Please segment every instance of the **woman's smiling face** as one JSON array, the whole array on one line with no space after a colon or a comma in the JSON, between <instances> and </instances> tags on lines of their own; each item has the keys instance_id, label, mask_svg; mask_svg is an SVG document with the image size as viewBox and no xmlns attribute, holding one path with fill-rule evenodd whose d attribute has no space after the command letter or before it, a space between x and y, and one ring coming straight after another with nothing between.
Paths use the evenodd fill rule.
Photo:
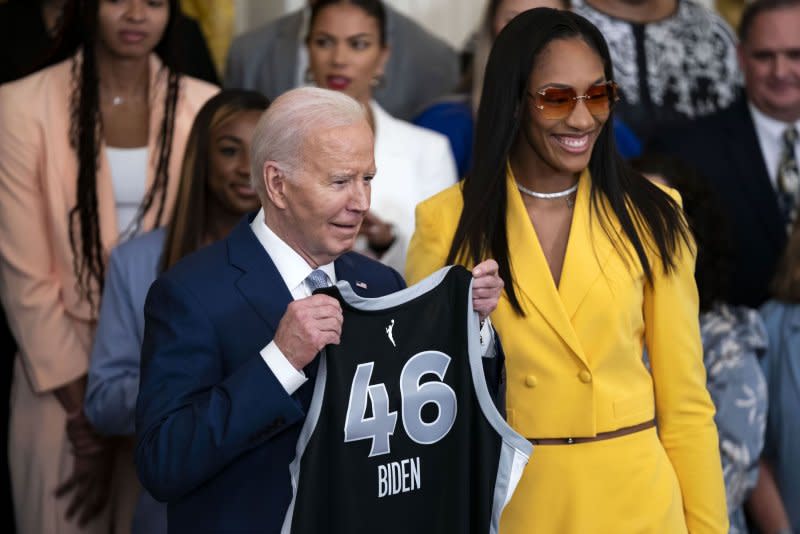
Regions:
<instances>
[{"instance_id":1,"label":"woman's smiling face","mask_svg":"<svg viewBox=\"0 0 800 534\"><path fill-rule=\"evenodd\" d=\"M588 166L594 144L608 117L608 113L597 116L590 113L583 99L579 99L569 114L564 119L547 119L535 103L535 94L550 87L574 89L576 95L584 95L590 87L606 81L602 59L583 39L577 38L555 39L545 47L537 59L528 81L528 94L523 100L523 120L520 134L539 160L558 172L580 173Z\"/></svg>"}]
</instances>

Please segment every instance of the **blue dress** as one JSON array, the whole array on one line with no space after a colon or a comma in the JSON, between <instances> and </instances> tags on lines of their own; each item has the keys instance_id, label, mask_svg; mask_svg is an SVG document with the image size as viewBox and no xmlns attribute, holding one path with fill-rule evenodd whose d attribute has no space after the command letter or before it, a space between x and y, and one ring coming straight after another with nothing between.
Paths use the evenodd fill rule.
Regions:
<instances>
[{"instance_id":1,"label":"blue dress","mask_svg":"<svg viewBox=\"0 0 800 534\"><path fill-rule=\"evenodd\" d=\"M761 314L767 327L769 347L762 364L766 378L770 402L766 428L765 445L763 456L772 464L777 485L794 532L800 532L800 463L798 459L800 448L800 304L774 301L766 303L761 309Z\"/></svg>"},{"instance_id":2,"label":"blue dress","mask_svg":"<svg viewBox=\"0 0 800 534\"><path fill-rule=\"evenodd\" d=\"M167 230L161 228L125 242L112 251L108 266L95 339L90 360L85 406L86 415L98 431L108 435L133 435L136 403L138 394L140 370L140 352L144 329L144 304L149 287L156 278ZM167 534L166 505L156 501L146 490L142 490L134 513L132 534Z\"/></svg>"},{"instance_id":3,"label":"blue dress","mask_svg":"<svg viewBox=\"0 0 800 534\"><path fill-rule=\"evenodd\" d=\"M734 307L719 303L711 310L700 314L700 322L708 389L716 408L715 421L718 431L730 526L730 534L747 534L747 530L742 505L756 484L758 476L758 462L764 443L764 431L767 414L767 385L758 360L767 349L767 336L765 327L757 311L746 307Z\"/></svg>"}]
</instances>

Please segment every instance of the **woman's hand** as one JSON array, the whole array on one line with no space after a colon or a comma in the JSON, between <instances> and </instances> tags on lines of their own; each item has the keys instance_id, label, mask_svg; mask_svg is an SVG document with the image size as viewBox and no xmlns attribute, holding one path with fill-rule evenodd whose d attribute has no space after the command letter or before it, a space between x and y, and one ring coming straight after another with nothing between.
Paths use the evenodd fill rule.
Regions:
<instances>
[{"instance_id":1,"label":"woman's hand","mask_svg":"<svg viewBox=\"0 0 800 534\"><path fill-rule=\"evenodd\" d=\"M360 233L366 236L368 244L371 250L379 255L383 254L395 242L395 235L391 224L383 221L372 212L368 211L365 216L361 225Z\"/></svg>"},{"instance_id":2,"label":"woman's hand","mask_svg":"<svg viewBox=\"0 0 800 534\"><path fill-rule=\"evenodd\" d=\"M496 309L504 284L503 280L499 277L498 272L499 268L497 262L491 258L478 264L472 269L473 281L472 287L473 307L475 311L479 313L480 320L483 321Z\"/></svg>"},{"instance_id":3,"label":"woman's hand","mask_svg":"<svg viewBox=\"0 0 800 534\"><path fill-rule=\"evenodd\" d=\"M67 422L67 436L73 449L74 461L72 473L68 479L56 489L56 497L61 498L71 494L71 499L66 514L67 520L77 516L79 525L84 526L103 511L108 501L113 467L113 451L112 440L99 435L94 431L84 413L80 411L74 415L69 416Z\"/></svg>"}]
</instances>

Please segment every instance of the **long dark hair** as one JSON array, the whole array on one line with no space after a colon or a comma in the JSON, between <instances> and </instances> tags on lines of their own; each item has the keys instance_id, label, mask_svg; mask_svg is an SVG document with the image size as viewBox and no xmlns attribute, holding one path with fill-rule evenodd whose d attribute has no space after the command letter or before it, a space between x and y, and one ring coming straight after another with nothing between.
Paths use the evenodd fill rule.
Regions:
<instances>
[{"instance_id":1,"label":"long dark hair","mask_svg":"<svg viewBox=\"0 0 800 534\"><path fill-rule=\"evenodd\" d=\"M697 247L697 256L695 268L695 278L698 288L700 312L710 311L716 303L725 302L730 288L733 252L732 244L727 238L727 230L729 224L718 198L714 193L707 179L693 167L674 157L652 153L647 153L630 161L632 167L643 174L660 176L671 187L677 190L681 196L685 215Z\"/></svg>"},{"instance_id":2,"label":"long dark hair","mask_svg":"<svg viewBox=\"0 0 800 534\"><path fill-rule=\"evenodd\" d=\"M386 10L381 0L316 0L311 10L309 29L313 27L315 20L322 9L330 5L345 4L355 5L377 20L378 24L380 44L383 49L387 46L386 25Z\"/></svg>"},{"instance_id":3,"label":"long dark hair","mask_svg":"<svg viewBox=\"0 0 800 534\"><path fill-rule=\"evenodd\" d=\"M473 151L473 169L463 181L463 208L446 262L469 261L476 263L490 256L499 263L499 276L506 281L506 294L514 310L524 316L515 287L509 255L505 212L508 194L506 187L506 163L510 150L522 124L528 81L537 59L546 46L555 39L582 38L602 58L606 79L613 79L612 60L601 32L586 19L574 13L547 8L536 8L516 16L497 37L489 57L477 120ZM622 246L612 233L606 206L610 207L635 251L648 280L652 282L652 270L641 235L642 230L650 233L666 273L670 273L675 267L674 258L681 240L690 241L689 233L677 203L648 180L632 170L618 154L613 135L613 111L597 138L589 164L592 179L591 194L592 212L597 214L600 224L623 255Z\"/></svg>"},{"instance_id":4,"label":"long dark hair","mask_svg":"<svg viewBox=\"0 0 800 534\"><path fill-rule=\"evenodd\" d=\"M93 288L103 291L105 270L105 260L100 231L97 192L97 172L102 132L99 107L99 81L96 60L99 3L103 0L72 0L65 6L63 31L80 39L62 39L61 46L74 52L81 50L83 54L72 61L73 91L71 97L70 141L77 155L78 167L76 203L69 213L69 228L70 244L73 254L73 265L81 294L87 298L93 310L97 307ZM168 0L170 15L163 35L155 50L163 63L164 72L157 73L167 77L167 88L163 104L163 115L156 147L158 156L154 181L144 197L131 227L126 230L126 234L135 234L141 227L144 215L156 206L155 226L160 226L165 208L169 162L171 154L176 110L181 75L178 60L179 42L174 30L176 17L179 12L178 0Z\"/></svg>"},{"instance_id":5,"label":"long dark hair","mask_svg":"<svg viewBox=\"0 0 800 534\"><path fill-rule=\"evenodd\" d=\"M207 101L196 116L187 141L182 167L177 198L168 228L160 264L161 271L169 268L182 258L201 247L208 233L209 221L206 211L208 197L211 193L208 182L209 174L212 132L239 113L250 111L264 111L269 105L269 100L258 92L245 90L224 90Z\"/></svg>"}]
</instances>

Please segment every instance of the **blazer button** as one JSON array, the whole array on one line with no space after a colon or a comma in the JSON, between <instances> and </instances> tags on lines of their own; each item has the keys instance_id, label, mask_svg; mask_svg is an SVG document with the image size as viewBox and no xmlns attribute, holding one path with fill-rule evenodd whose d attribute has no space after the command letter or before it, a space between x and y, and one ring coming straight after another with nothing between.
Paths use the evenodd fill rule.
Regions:
<instances>
[{"instance_id":1,"label":"blazer button","mask_svg":"<svg viewBox=\"0 0 800 534\"><path fill-rule=\"evenodd\" d=\"M581 382L589 384L592 380L592 376L590 372L585 370L582 370L578 375L579 378Z\"/></svg>"},{"instance_id":2,"label":"blazer button","mask_svg":"<svg viewBox=\"0 0 800 534\"><path fill-rule=\"evenodd\" d=\"M528 375L525 379L525 383L527 387L533 388L537 386L538 382L536 376L532 375Z\"/></svg>"}]
</instances>

